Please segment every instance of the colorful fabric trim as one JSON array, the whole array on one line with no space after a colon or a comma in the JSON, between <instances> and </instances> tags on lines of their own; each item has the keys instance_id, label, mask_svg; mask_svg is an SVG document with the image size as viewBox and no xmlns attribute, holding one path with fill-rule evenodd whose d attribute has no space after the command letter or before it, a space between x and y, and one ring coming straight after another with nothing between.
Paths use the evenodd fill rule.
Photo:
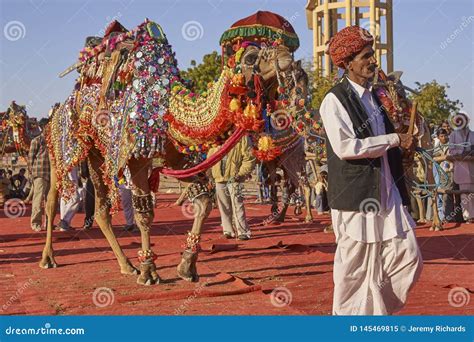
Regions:
<instances>
[{"instance_id":1,"label":"colorful fabric trim","mask_svg":"<svg viewBox=\"0 0 474 342\"><path fill-rule=\"evenodd\" d=\"M288 47L291 51L295 51L299 46L299 39L297 35L289 32L285 32L280 29L263 25L257 25L243 26L229 29L223 33L220 39L220 45L240 39L245 38L245 40L250 40L261 41L266 40L270 42L273 42L279 39L282 40L284 45Z\"/></svg>"}]
</instances>

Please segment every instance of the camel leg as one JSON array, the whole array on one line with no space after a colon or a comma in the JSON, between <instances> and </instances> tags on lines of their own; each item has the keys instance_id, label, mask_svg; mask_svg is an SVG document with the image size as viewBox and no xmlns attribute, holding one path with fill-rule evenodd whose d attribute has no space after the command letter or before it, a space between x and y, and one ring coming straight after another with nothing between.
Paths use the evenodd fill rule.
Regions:
<instances>
[{"instance_id":1,"label":"camel leg","mask_svg":"<svg viewBox=\"0 0 474 342\"><path fill-rule=\"evenodd\" d=\"M185 199L186 199L187 187L184 187L184 190L180 189L182 188L181 182L179 182L180 190L180 195L176 202L175 201L175 205L180 206L184 203Z\"/></svg>"},{"instance_id":2,"label":"camel leg","mask_svg":"<svg viewBox=\"0 0 474 342\"><path fill-rule=\"evenodd\" d=\"M432 225L430 229L431 230L438 231L442 231L443 229L443 227L441 221L439 217L438 210L437 192L435 191L433 191L433 199L432 204L433 218Z\"/></svg>"},{"instance_id":3,"label":"camel leg","mask_svg":"<svg viewBox=\"0 0 474 342\"><path fill-rule=\"evenodd\" d=\"M421 198L417 197L416 196L416 201L419 211L419 218L418 222L420 223L424 223L428 222L426 220L425 209Z\"/></svg>"},{"instance_id":4,"label":"camel leg","mask_svg":"<svg viewBox=\"0 0 474 342\"><path fill-rule=\"evenodd\" d=\"M155 264L156 256L151 249L150 232L154 217L154 204L153 197L150 191L148 180L148 172L151 167L151 160L147 159L142 159L138 160L133 160L128 164L133 184L132 195L132 201L135 214L135 220L141 232L141 249L138 253L140 264L140 275L136 282L141 285L151 285L160 283L161 280L157 273Z\"/></svg>"},{"instance_id":5,"label":"camel leg","mask_svg":"<svg viewBox=\"0 0 474 342\"><path fill-rule=\"evenodd\" d=\"M47 196L46 207L45 209L47 222L47 231L46 242L42 254L42 258L39 264L40 267L45 269L58 267L54 259L54 253L52 245L52 235L54 219L56 215L56 212L58 204L58 191L56 186L57 180L56 175L56 171L53 163L51 163L50 178L50 186L49 191Z\"/></svg>"},{"instance_id":6,"label":"camel leg","mask_svg":"<svg viewBox=\"0 0 474 342\"><path fill-rule=\"evenodd\" d=\"M270 192L271 212L271 217L272 217L271 221L273 221L276 216L278 216L279 209L278 206L278 191L276 183L277 178L276 169L272 170L271 172L269 167L269 173L270 171L269 177L270 185L269 183Z\"/></svg>"},{"instance_id":7,"label":"camel leg","mask_svg":"<svg viewBox=\"0 0 474 342\"><path fill-rule=\"evenodd\" d=\"M133 266L123 252L118 242L112 229L110 211L109 213L110 205L107 196L107 188L103 182L102 173L100 168L103 163L103 159L98 150L92 149L89 155L89 167L91 178L95 191L95 210L94 217L103 234L106 238L116 257L122 274L138 274L138 270Z\"/></svg>"},{"instance_id":8,"label":"camel leg","mask_svg":"<svg viewBox=\"0 0 474 342\"><path fill-rule=\"evenodd\" d=\"M283 199L283 206L281 211L279 212L274 221L278 223L283 223L286 217L287 210L289 206L290 200L290 199L296 192L296 186L290 182L286 181L285 180L285 184L287 196L286 199Z\"/></svg>"},{"instance_id":9,"label":"camel leg","mask_svg":"<svg viewBox=\"0 0 474 342\"><path fill-rule=\"evenodd\" d=\"M311 209L311 188L309 184L309 183L304 185L305 204L306 210L305 222L309 223L313 221L313 217Z\"/></svg>"},{"instance_id":10,"label":"camel leg","mask_svg":"<svg viewBox=\"0 0 474 342\"><path fill-rule=\"evenodd\" d=\"M185 249L182 254L182 258L180 263L177 267L177 273L179 277L187 281L197 282L199 278L196 266L199 250L200 249L199 245L202 229L204 222L209 215L212 209L212 204L208 189L204 180L200 180L202 181L194 183L187 188L193 204L194 218L192 229L188 233L185 246Z\"/></svg>"}]
</instances>

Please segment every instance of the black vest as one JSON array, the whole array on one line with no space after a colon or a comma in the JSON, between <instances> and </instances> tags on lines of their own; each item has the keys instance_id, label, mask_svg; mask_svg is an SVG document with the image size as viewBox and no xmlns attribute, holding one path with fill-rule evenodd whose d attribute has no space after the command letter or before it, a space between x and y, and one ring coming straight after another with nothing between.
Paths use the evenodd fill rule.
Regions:
<instances>
[{"instance_id":1,"label":"black vest","mask_svg":"<svg viewBox=\"0 0 474 342\"><path fill-rule=\"evenodd\" d=\"M351 160L342 160L334 153L330 140L326 139L328 171L328 196L329 206L333 209L348 211L360 211L361 202L367 199L375 199L380 203L381 184L380 173L382 158L370 158ZM329 92L334 94L349 114L357 138L361 139L373 136L367 113L358 95L345 77L341 82L332 88ZM387 150L391 174L401 196L404 205L411 205L405 181L402 165L401 151L398 147ZM394 128L376 95L373 94L378 106L382 109L386 134L394 133Z\"/></svg>"}]
</instances>

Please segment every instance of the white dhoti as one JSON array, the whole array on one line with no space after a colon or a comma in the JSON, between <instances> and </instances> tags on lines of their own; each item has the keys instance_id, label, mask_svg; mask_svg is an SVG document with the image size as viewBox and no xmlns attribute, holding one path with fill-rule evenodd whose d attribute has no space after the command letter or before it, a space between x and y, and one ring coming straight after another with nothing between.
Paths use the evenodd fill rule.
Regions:
<instances>
[{"instance_id":1,"label":"white dhoti","mask_svg":"<svg viewBox=\"0 0 474 342\"><path fill-rule=\"evenodd\" d=\"M81 195L78 186L78 173L77 168L73 168L68 175L69 179L76 184L76 189L74 193L67 201L63 198L60 199L60 219L66 223L69 227L72 220L75 215L78 211L81 203Z\"/></svg>"},{"instance_id":2,"label":"white dhoti","mask_svg":"<svg viewBox=\"0 0 474 342\"><path fill-rule=\"evenodd\" d=\"M461 197L461 206L463 210L463 217L467 220L469 220L474 219L474 183L461 183L463 184L459 184L459 189L465 191L470 191L470 193L462 194Z\"/></svg>"},{"instance_id":3,"label":"white dhoti","mask_svg":"<svg viewBox=\"0 0 474 342\"><path fill-rule=\"evenodd\" d=\"M407 233L405 238L396 237L383 242L366 243L355 241L343 232L339 237L334 263L334 290L333 315L390 315L400 310L405 304L408 292L420 276L422 268L422 260L414 233L411 229Z\"/></svg>"}]
</instances>

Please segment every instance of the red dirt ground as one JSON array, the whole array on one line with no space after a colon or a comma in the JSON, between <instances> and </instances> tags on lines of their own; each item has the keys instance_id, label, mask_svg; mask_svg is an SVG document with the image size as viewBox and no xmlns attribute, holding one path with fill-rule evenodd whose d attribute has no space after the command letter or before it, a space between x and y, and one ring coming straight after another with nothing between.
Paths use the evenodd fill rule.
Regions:
<instances>
[{"instance_id":1,"label":"red dirt ground","mask_svg":"<svg viewBox=\"0 0 474 342\"><path fill-rule=\"evenodd\" d=\"M253 235L250 241L224 240L221 236L218 210L213 210L206 224L198 268L201 278L199 283L188 283L177 278L175 268L180 259L181 246L192 221L184 216L181 208L173 205L176 195L159 195L160 203L155 212L155 222L152 229L153 249L158 256L157 263L159 275L166 281L162 284L148 287L136 285L136 276L121 275L113 254L96 225L91 231L57 232L53 235L56 259L60 265L57 269L43 270L38 267L46 232L34 233L29 228L29 206L24 216L15 219L9 218L0 210L0 314L19 315L29 314L74 315L171 315L176 314L197 315L330 315L332 300L332 266L335 249L334 234L324 234L323 229L329 222L329 216L316 216L315 224L305 224L302 217L289 216L286 223L278 226L262 226L261 222L268 217L269 206L249 203L246 208ZM400 314L429 315L459 315L474 314L474 298L470 298L474 288L474 224L457 226L450 224L444 232L430 232L427 225L418 227L416 231L424 260L424 268L421 278L411 293L406 307ZM136 253L140 245L139 232L129 233L122 231L124 220L121 211L113 219L115 233L127 256L137 265ZM467 289L469 302L460 307L449 303L448 295L455 286ZM278 287L285 287L289 292L283 293L292 301L287 305L272 305L271 291ZM112 290L112 294L100 293L94 305L93 296L94 290L105 287ZM77 214L72 225L77 228L83 223L84 214Z\"/></svg>"}]
</instances>

